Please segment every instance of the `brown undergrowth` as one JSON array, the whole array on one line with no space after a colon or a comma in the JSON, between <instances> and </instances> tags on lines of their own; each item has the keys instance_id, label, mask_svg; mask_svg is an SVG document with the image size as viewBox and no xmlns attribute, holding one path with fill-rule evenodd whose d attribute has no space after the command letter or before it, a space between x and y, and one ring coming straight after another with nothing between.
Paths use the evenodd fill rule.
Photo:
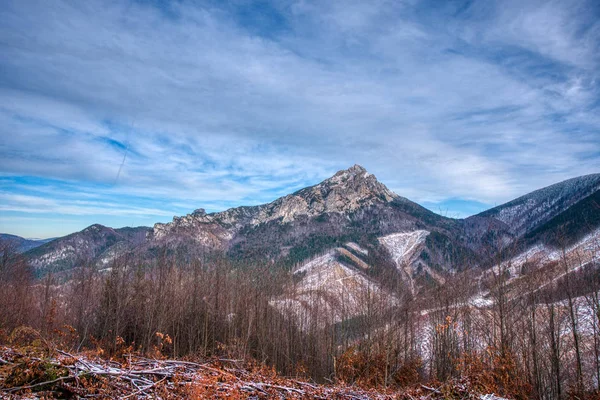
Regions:
<instances>
[{"instance_id":1,"label":"brown undergrowth","mask_svg":"<svg viewBox=\"0 0 600 400\"><path fill-rule=\"evenodd\" d=\"M403 370L407 375L389 378L411 385L402 389L374 389L367 386L378 384L382 378L376 370L362 370L352 364L353 360L345 360L343 366L347 377L358 377L357 382L339 380L329 385L322 385L300 379L295 379L278 375L275 370L253 360L239 360L224 358L196 359L192 358L172 360L165 357L163 352L171 345L170 336L156 333L157 342L151 354L137 354L119 338L112 345L114 351L108 354L98 342L94 348L77 352L72 349L77 341L71 329L64 327L58 332L53 333L54 340L49 340L32 328L22 327L0 338L5 345L0 346L0 398L16 399L25 398L52 399L56 398L139 399L342 399L354 400L363 399L481 399L483 393L477 390L479 384L466 378L452 380L444 383L418 384L413 365L408 366ZM373 374L373 380L365 378L368 374Z\"/></svg>"}]
</instances>

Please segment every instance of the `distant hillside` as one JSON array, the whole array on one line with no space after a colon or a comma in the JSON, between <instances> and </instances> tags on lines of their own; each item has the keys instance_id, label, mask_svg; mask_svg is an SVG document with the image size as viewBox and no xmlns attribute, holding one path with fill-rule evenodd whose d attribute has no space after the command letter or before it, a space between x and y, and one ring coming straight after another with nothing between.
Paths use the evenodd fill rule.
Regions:
<instances>
[{"instance_id":1,"label":"distant hillside","mask_svg":"<svg viewBox=\"0 0 600 400\"><path fill-rule=\"evenodd\" d=\"M463 220L463 240L473 249L480 253L507 248L523 249L540 241L556 243L556 236L561 234L563 242L571 244L595 229L598 224L600 209L594 205L598 203L598 192L600 188L600 174L593 174L567 180L535 191L476 215Z\"/></svg>"},{"instance_id":2,"label":"distant hillside","mask_svg":"<svg viewBox=\"0 0 600 400\"><path fill-rule=\"evenodd\" d=\"M0 241L7 242L15 246L18 252L22 253L42 245L54 239L55 238L43 239L27 239L19 236L8 234L0 233Z\"/></svg>"},{"instance_id":3,"label":"distant hillside","mask_svg":"<svg viewBox=\"0 0 600 400\"><path fill-rule=\"evenodd\" d=\"M100 266L108 264L112 259L133 249L144 241L149 228L143 227L115 229L96 224L81 231L51 241L28 251L24 254L32 265L40 272L68 270L76 266L78 262L92 262Z\"/></svg>"}]
</instances>

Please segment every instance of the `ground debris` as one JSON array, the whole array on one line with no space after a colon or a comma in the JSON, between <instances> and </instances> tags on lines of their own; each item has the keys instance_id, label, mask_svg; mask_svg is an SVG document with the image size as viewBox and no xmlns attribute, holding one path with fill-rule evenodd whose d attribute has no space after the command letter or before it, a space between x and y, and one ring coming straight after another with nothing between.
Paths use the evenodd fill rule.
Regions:
<instances>
[{"instance_id":1,"label":"ground debris","mask_svg":"<svg viewBox=\"0 0 600 400\"><path fill-rule=\"evenodd\" d=\"M51 357L41 358L6 347L0 347L0 399L17 399L87 398L104 399L307 399L374 400L403 399L411 400L440 399L450 395L458 399L499 399L492 396L470 392L468 382L459 381L441 386L421 386L399 390L384 389L368 390L342 384L323 385L279 376L270 368L237 360L215 358L201 362L185 360L157 359L126 353L120 361L102 358L92 354L73 354L58 350Z\"/></svg>"}]
</instances>

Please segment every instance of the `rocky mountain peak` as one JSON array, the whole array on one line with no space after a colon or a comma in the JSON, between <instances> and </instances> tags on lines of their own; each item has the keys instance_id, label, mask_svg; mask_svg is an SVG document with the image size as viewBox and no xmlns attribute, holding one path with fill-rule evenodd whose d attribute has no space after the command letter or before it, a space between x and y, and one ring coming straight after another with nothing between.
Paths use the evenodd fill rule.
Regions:
<instances>
[{"instance_id":1,"label":"rocky mountain peak","mask_svg":"<svg viewBox=\"0 0 600 400\"><path fill-rule=\"evenodd\" d=\"M340 174L345 175L354 175L352 176L368 174L367 170L365 168L358 164L354 164L353 166L345 170L337 171L336 175Z\"/></svg>"},{"instance_id":2,"label":"rocky mountain peak","mask_svg":"<svg viewBox=\"0 0 600 400\"><path fill-rule=\"evenodd\" d=\"M345 181L349 179L367 179L370 175L365 168L357 164L356 164L351 167L345 170L341 170L336 173L331 177L325 180L324 182L341 182Z\"/></svg>"},{"instance_id":3,"label":"rocky mountain peak","mask_svg":"<svg viewBox=\"0 0 600 400\"><path fill-rule=\"evenodd\" d=\"M200 209L196 209L192 214L192 215L200 217L204 217L207 214L204 208L198 208Z\"/></svg>"},{"instance_id":4,"label":"rocky mountain peak","mask_svg":"<svg viewBox=\"0 0 600 400\"><path fill-rule=\"evenodd\" d=\"M193 237L196 242L224 247L229 240L242 228L250 226L255 226L272 221L278 221L282 223L289 223L299 218L314 217L327 213L351 213L362 207L369 207L379 204L390 202L398 197L364 168L357 164L345 170L339 171L331 177L316 185L302 189L292 194L280 198L270 203L251 207L238 207L220 212L207 214L203 209L198 209L188 215L181 217L174 217L173 222L166 224L157 223L149 236L156 239L171 236L175 233Z\"/></svg>"},{"instance_id":5,"label":"rocky mountain peak","mask_svg":"<svg viewBox=\"0 0 600 400\"><path fill-rule=\"evenodd\" d=\"M361 202L367 199L377 199L385 201L390 201L398 196L378 181L376 177L368 172L365 168L357 164L347 169L339 171L330 178L313 187L302 190L301 192L318 190L322 195L327 196L334 193L335 197L347 199L351 202Z\"/></svg>"}]
</instances>

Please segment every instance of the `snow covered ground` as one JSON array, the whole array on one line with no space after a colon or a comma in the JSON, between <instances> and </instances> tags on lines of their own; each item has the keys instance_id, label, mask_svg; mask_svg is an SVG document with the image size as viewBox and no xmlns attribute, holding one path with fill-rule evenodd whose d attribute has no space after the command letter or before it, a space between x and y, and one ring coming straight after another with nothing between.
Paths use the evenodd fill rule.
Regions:
<instances>
[{"instance_id":1,"label":"snow covered ground","mask_svg":"<svg viewBox=\"0 0 600 400\"><path fill-rule=\"evenodd\" d=\"M540 244L533 246L507 261L498 266L493 267L492 271L497 274L501 268L506 268L510 273L512 279L520 276L522 267L528 263L540 267L551 262L564 261L568 262L570 273L576 270L588 263L594 261L600 261L600 228L589 234L573 245L563 250L554 248ZM565 275L564 273L553 277L552 282Z\"/></svg>"},{"instance_id":2,"label":"snow covered ground","mask_svg":"<svg viewBox=\"0 0 600 400\"><path fill-rule=\"evenodd\" d=\"M357 244L353 242L349 242L345 244L346 247L351 249L364 255L369 255L368 250L365 249L361 247Z\"/></svg>"},{"instance_id":3,"label":"snow covered ground","mask_svg":"<svg viewBox=\"0 0 600 400\"><path fill-rule=\"evenodd\" d=\"M416 288L414 278L413 262L418 258L424 246L426 239L430 232L425 230L418 230L410 232L401 232L392 234L379 238L380 243L384 245L390 253L398 269L401 273L408 284L412 293L416 293ZM424 266L428 273L435 279L443 282L443 278L429 268Z\"/></svg>"},{"instance_id":4,"label":"snow covered ground","mask_svg":"<svg viewBox=\"0 0 600 400\"><path fill-rule=\"evenodd\" d=\"M390 252L395 262L399 265L410 261L424 243L426 238L430 232L425 230L415 230L417 231L395 233L379 238L379 240Z\"/></svg>"},{"instance_id":5,"label":"snow covered ground","mask_svg":"<svg viewBox=\"0 0 600 400\"><path fill-rule=\"evenodd\" d=\"M285 295L271 301L271 304L283 312L295 315L301 327L306 329L314 322L323 322L336 323L346 319L366 314L369 306L376 302L383 302L387 307L396 303L395 298L379 288L379 286L357 270L349 267L338 261L337 250L334 249L310 261L294 270L294 276L299 280L288 287Z\"/></svg>"}]
</instances>

